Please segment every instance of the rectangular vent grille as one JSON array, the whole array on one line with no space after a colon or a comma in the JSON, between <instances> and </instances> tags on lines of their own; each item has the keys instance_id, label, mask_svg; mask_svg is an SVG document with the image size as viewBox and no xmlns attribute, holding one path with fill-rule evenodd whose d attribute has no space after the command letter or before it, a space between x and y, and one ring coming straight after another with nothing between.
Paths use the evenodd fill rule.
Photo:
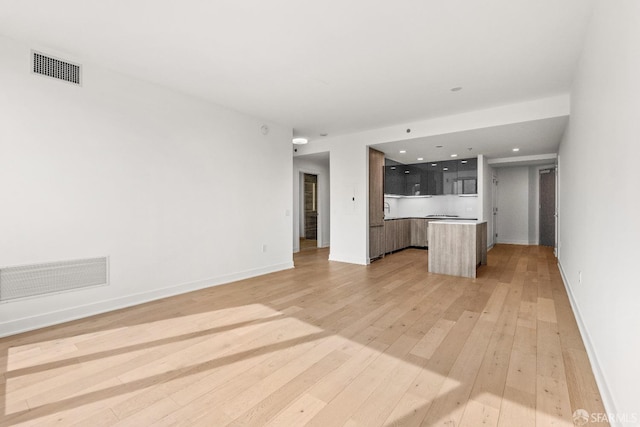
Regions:
<instances>
[{"instance_id":1,"label":"rectangular vent grille","mask_svg":"<svg viewBox=\"0 0 640 427\"><path fill-rule=\"evenodd\" d=\"M0 302L76 289L107 284L108 280L108 257L76 260L24 266L10 267L0 269Z\"/></svg>"},{"instance_id":2,"label":"rectangular vent grille","mask_svg":"<svg viewBox=\"0 0 640 427\"><path fill-rule=\"evenodd\" d=\"M78 65L51 57L37 52L33 52L33 72L42 75L58 79L78 85L80 85L80 77L81 67Z\"/></svg>"}]
</instances>

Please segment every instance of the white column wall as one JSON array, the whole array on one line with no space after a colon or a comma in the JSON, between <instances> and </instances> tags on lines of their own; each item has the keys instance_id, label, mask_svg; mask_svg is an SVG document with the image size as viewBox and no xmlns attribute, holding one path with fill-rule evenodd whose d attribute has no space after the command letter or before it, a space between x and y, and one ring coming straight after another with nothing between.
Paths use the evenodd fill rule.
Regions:
<instances>
[{"instance_id":1,"label":"white column wall","mask_svg":"<svg viewBox=\"0 0 640 427\"><path fill-rule=\"evenodd\" d=\"M608 412L627 418L611 424L630 426L640 422L640 401L638 385L640 381L640 290L637 267L640 256L640 223L637 217L637 190L640 179L640 150L639 137L640 85L640 2L633 0L606 1L598 0L572 90L572 112L568 130L560 146L559 167L560 198L559 213L559 261L605 404ZM635 422L630 419L635 412Z\"/></svg>"}]
</instances>

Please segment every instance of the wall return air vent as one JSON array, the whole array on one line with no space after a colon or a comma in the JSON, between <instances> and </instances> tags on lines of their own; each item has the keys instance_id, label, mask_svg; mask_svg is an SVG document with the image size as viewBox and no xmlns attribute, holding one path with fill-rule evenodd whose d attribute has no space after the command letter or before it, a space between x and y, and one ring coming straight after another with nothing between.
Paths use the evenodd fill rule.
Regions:
<instances>
[{"instance_id":1,"label":"wall return air vent","mask_svg":"<svg viewBox=\"0 0 640 427\"><path fill-rule=\"evenodd\" d=\"M33 73L61 80L77 85L81 85L81 65L76 64L52 57L36 51L32 51L32 71Z\"/></svg>"},{"instance_id":2,"label":"wall return air vent","mask_svg":"<svg viewBox=\"0 0 640 427\"><path fill-rule=\"evenodd\" d=\"M64 261L51 263L12 267L0 268L0 303L21 298L37 296L108 284L108 257Z\"/></svg>"}]
</instances>

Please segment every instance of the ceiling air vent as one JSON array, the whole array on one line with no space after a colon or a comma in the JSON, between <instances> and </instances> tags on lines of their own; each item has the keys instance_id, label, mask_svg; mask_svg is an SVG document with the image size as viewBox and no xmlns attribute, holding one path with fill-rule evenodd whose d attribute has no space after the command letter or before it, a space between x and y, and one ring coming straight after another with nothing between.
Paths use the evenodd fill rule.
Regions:
<instances>
[{"instance_id":1,"label":"ceiling air vent","mask_svg":"<svg viewBox=\"0 0 640 427\"><path fill-rule=\"evenodd\" d=\"M73 84L80 85L81 77L81 66L40 53L33 51L32 61L33 65L32 69L33 73L42 75L65 81Z\"/></svg>"}]
</instances>

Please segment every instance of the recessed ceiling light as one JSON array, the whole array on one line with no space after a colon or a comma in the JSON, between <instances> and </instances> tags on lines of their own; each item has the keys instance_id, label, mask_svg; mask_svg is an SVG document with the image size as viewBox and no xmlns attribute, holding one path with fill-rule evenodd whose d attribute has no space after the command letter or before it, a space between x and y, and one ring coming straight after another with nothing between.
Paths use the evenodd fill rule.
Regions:
<instances>
[{"instance_id":1,"label":"recessed ceiling light","mask_svg":"<svg viewBox=\"0 0 640 427\"><path fill-rule=\"evenodd\" d=\"M466 164L467 162L467 160L462 160L461 162L462 164Z\"/></svg>"},{"instance_id":2,"label":"recessed ceiling light","mask_svg":"<svg viewBox=\"0 0 640 427\"><path fill-rule=\"evenodd\" d=\"M409 174L411 172L407 170L406 169L404 173L407 174Z\"/></svg>"},{"instance_id":3,"label":"recessed ceiling light","mask_svg":"<svg viewBox=\"0 0 640 427\"><path fill-rule=\"evenodd\" d=\"M457 92L463 89L461 88L463 87L454 87L450 89L453 92Z\"/></svg>"},{"instance_id":4,"label":"recessed ceiling light","mask_svg":"<svg viewBox=\"0 0 640 427\"><path fill-rule=\"evenodd\" d=\"M391 170L395 170L397 168L395 166L391 166L390 168Z\"/></svg>"},{"instance_id":5,"label":"recessed ceiling light","mask_svg":"<svg viewBox=\"0 0 640 427\"><path fill-rule=\"evenodd\" d=\"M422 161L425 160L421 157L417 158L418 161Z\"/></svg>"},{"instance_id":6,"label":"recessed ceiling light","mask_svg":"<svg viewBox=\"0 0 640 427\"><path fill-rule=\"evenodd\" d=\"M308 143L308 138L298 137L292 139L293 144L299 145L303 145Z\"/></svg>"},{"instance_id":7,"label":"recessed ceiling light","mask_svg":"<svg viewBox=\"0 0 640 427\"><path fill-rule=\"evenodd\" d=\"M399 153L402 154L406 153L406 150L400 150Z\"/></svg>"},{"instance_id":8,"label":"recessed ceiling light","mask_svg":"<svg viewBox=\"0 0 640 427\"><path fill-rule=\"evenodd\" d=\"M451 157L456 157L459 155L455 154L451 154Z\"/></svg>"},{"instance_id":9,"label":"recessed ceiling light","mask_svg":"<svg viewBox=\"0 0 640 427\"><path fill-rule=\"evenodd\" d=\"M444 166L443 171L448 171L448 169L449 168L445 167Z\"/></svg>"},{"instance_id":10,"label":"recessed ceiling light","mask_svg":"<svg viewBox=\"0 0 640 427\"><path fill-rule=\"evenodd\" d=\"M517 152L521 149L518 148L513 148L512 151Z\"/></svg>"},{"instance_id":11,"label":"recessed ceiling light","mask_svg":"<svg viewBox=\"0 0 640 427\"><path fill-rule=\"evenodd\" d=\"M437 166L437 163L432 163L431 166Z\"/></svg>"}]
</instances>

